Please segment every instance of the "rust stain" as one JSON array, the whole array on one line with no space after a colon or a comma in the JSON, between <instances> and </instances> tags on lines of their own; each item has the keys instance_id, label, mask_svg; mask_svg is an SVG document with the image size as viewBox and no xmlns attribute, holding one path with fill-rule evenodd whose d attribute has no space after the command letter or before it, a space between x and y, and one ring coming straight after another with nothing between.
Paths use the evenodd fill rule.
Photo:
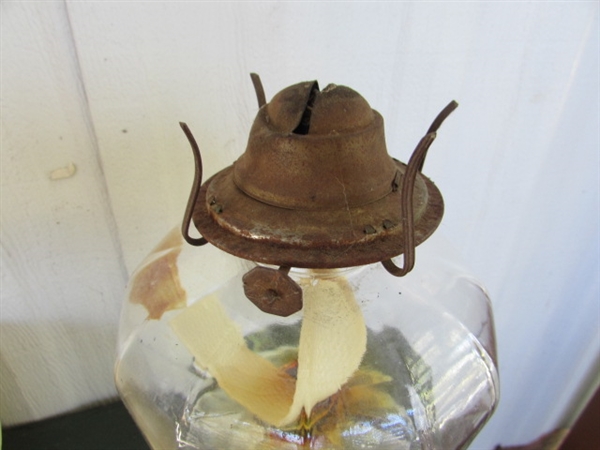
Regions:
<instances>
[{"instance_id":1,"label":"rust stain","mask_svg":"<svg viewBox=\"0 0 600 450\"><path fill-rule=\"evenodd\" d=\"M146 265L137 273L133 279L129 297L130 302L144 306L149 311L148 319L160 319L166 311L183 308L186 306L186 292L181 285L177 265L177 258L181 251L181 248L176 248ZM163 242L167 241L168 237Z\"/></svg>"},{"instance_id":2,"label":"rust stain","mask_svg":"<svg viewBox=\"0 0 600 450\"><path fill-rule=\"evenodd\" d=\"M180 230L177 226L170 231L152 251L151 254L157 253L166 250L173 248L179 247L183 245L183 238Z\"/></svg>"}]
</instances>

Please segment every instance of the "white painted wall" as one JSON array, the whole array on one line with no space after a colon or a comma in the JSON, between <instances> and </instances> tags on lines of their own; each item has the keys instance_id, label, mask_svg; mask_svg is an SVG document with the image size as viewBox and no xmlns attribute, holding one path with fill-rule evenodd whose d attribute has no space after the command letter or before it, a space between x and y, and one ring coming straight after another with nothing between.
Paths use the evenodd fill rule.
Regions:
<instances>
[{"instance_id":1,"label":"white painted wall","mask_svg":"<svg viewBox=\"0 0 600 450\"><path fill-rule=\"evenodd\" d=\"M257 107L248 72L260 72L269 98L287 85L310 79L348 85L358 91L385 117L389 152L404 161L439 110L452 98L462 105L443 126L424 169L443 191L447 207L442 229L489 288L495 307L503 398L495 415L471 448L490 450L497 444L521 444L566 423L587 391L598 383L600 340L598 184L599 146L598 2L334 3L241 2L237 3L127 2L3 3L2 7L2 265L0 417L4 426L45 417L115 396L111 373L119 310L126 277L152 246L181 218L192 179L192 156L177 121L189 123L203 151L206 177L234 161L242 152ZM72 176L51 181L50 173L73 162L78 169Z\"/></svg>"},{"instance_id":2,"label":"white painted wall","mask_svg":"<svg viewBox=\"0 0 600 450\"><path fill-rule=\"evenodd\" d=\"M122 252L101 166L98 142L90 116L66 10L64 4L2 3L1 68L2 73L1 242L0 379L0 418L5 425L42 418L114 395L111 368L116 340L115 335L120 300L127 276L122 259ZM72 164L77 168L71 177L52 180L51 173Z\"/></svg>"}]
</instances>

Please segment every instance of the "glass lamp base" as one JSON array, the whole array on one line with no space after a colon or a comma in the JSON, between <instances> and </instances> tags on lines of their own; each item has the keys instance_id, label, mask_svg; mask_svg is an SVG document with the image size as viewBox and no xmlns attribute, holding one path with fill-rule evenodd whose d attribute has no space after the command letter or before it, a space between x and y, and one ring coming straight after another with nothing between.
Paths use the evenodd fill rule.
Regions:
<instances>
[{"instance_id":1,"label":"glass lamp base","mask_svg":"<svg viewBox=\"0 0 600 450\"><path fill-rule=\"evenodd\" d=\"M499 398L493 325L489 300L484 290L471 276L450 261L442 243L428 242L419 247L417 268L405 278L393 278L379 264L340 270L291 269L290 276L302 286L326 286L326 280L340 280L351 289L352 302L358 305L367 343L355 367L338 389L316 402L308 415L304 408L295 419L284 424L270 423L252 409L241 393L246 377L257 379L253 389L272 396L273 385L261 382L255 373L244 373L244 363L228 362L240 381L238 387L223 382L222 368L198 355L178 334L174 323L201 302L215 302L243 337L244 351L273 367L284 377L300 384L302 365L307 363L306 348L302 335L308 307L286 318L264 313L245 298L241 277L255 265L223 253L210 245L199 250L181 242L173 232L133 275L122 317L119 356L115 370L116 382L121 396L151 446L157 449L391 449L457 449L466 447L492 413ZM212 339L206 326L191 330L197 340ZM336 346L333 338L311 346ZM337 363L322 366L331 371ZM318 348L311 354L318 358Z\"/></svg>"}]
</instances>

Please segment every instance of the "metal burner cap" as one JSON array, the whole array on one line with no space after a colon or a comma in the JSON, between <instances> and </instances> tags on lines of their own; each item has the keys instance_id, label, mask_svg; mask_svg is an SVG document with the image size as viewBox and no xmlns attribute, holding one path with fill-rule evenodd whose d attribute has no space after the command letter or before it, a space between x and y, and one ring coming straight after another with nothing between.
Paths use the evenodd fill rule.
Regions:
<instances>
[{"instance_id":1,"label":"metal burner cap","mask_svg":"<svg viewBox=\"0 0 600 450\"><path fill-rule=\"evenodd\" d=\"M321 91L316 81L294 84L275 95L271 102L261 107L253 124L245 153L231 166L218 173L203 184L192 208L194 223L204 239L225 251L246 259L275 265L311 268L333 268L354 266L387 260L405 252L405 218L401 209L403 179L408 166L389 157L386 149L383 118L360 94L345 86L330 85ZM412 192L407 201L412 201L414 245L418 245L430 236L440 223L443 213L442 195L432 182L418 171L409 184Z\"/></svg>"}]
</instances>

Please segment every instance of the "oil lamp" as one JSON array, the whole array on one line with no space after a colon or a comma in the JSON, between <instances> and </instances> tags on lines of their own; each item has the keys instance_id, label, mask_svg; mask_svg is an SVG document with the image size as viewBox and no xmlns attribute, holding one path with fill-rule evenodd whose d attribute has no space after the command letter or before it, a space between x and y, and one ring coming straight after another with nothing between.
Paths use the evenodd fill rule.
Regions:
<instances>
[{"instance_id":1,"label":"oil lamp","mask_svg":"<svg viewBox=\"0 0 600 450\"><path fill-rule=\"evenodd\" d=\"M389 157L385 143L383 119L354 89L331 84L321 90L316 82L302 82L280 91L268 104L259 77L251 75L260 106L244 153L237 161L203 183L200 151L188 126L181 124L195 156L196 173L181 232L174 229L150 254L132 276L121 319L116 381L121 397L151 446L156 449L449 449L465 448L491 415L499 398L493 323L488 295L476 280L453 261L444 242L434 237L419 248L419 264L415 267L415 248L430 237L441 221L444 203L439 190L422 172L425 156L442 122L458 105L452 101L436 118L406 164Z\"/></svg>"}]
</instances>

